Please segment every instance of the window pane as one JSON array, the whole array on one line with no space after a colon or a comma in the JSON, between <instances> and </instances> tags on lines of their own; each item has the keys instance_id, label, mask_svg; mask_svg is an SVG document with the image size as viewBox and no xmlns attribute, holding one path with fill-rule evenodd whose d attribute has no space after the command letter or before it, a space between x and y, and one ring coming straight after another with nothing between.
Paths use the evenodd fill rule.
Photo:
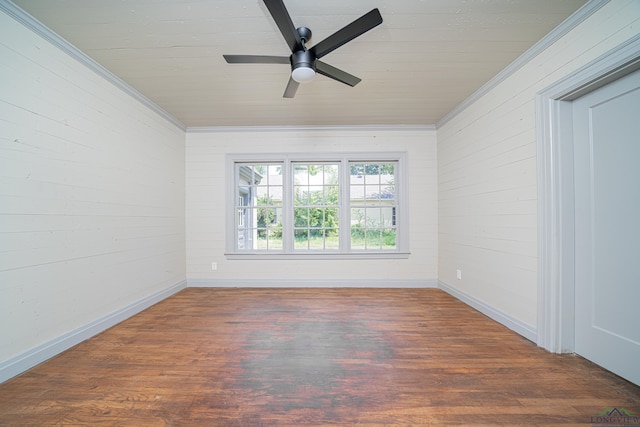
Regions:
<instances>
[{"instance_id":1,"label":"window pane","mask_svg":"<svg viewBox=\"0 0 640 427\"><path fill-rule=\"evenodd\" d=\"M309 226L309 209L305 208L295 208L294 211L294 227L305 227L305 228Z\"/></svg>"},{"instance_id":2,"label":"window pane","mask_svg":"<svg viewBox=\"0 0 640 427\"><path fill-rule=\"evenodd\" d=\"M266 233L267 249L272 250L280 250L283 248L282 239L282 228L279 223L268 227Z\"/></svg>"},{"instance_id":3,"label":"window pane","mask_svg":"<svg viewBox=\"0 0 640 427\"><path fill-rule=\"evenodd\" d=\"M268 187L264 186L259 186L255 188L256 200L256 205L266 205L270 204L268 192Z\"/></svg>"},{"instance_id":4,"label":"window pane","mask_svg":"<svg viewBox=\"0 0 640 427\"><path fill-rule=\"evenodd\" d=\"M257 208L257 214L258 218L257 223L258 227L263 228L267 228L267 227L276 225L279 222L281 209L279 208Z\"/></svg>"},{"instance_id":5,"label":"window pane","mask_svg":"<svg viewBox=\"0 0 640 427\"><path fill-rule=\"evenodd\" d=\"M363 229L366 228L365 225L365 209L363 208L352 208L351 211L351 227L354 228L359 228Z\"/></svg>"},{"instance_id":6,"label":"window pane","mask_svg":"<svg viewBox=\"0 0 640 427\"><path fill-rule=\"evenodd\" d=\"M351 250L364 250L365 248L364 229L360 228L356 228L352 227L351 230Z\"/></svg>"},{"instance_id":7,"label":"window pane","mask_svg":"<svg viewBox=\"0 0 640 427\"><path fill-rule=\"evenodd\" d=\"M242 201L248 195L250 191L250 187L241 185L241 186L238 187L239 201ZM242 205L244 204L240 203L238 204Z\"/></svg>"},{"instance_id":8,"label":"window pane","mask_svg":"<svg viewBox=\"0 0 640 427\"><path fill-rule=\"evenodd\" d=\"M387 185L383 187L381 187L380 199L383 200L389 200L395 203L395 186L393 185Z\"/></svg>"},{"instance_id":9,"label":"window pane","mask_svg":"<svg viewBox=\"0 0 640 427\"><path fill-rule=\"evenodd\" d=\"M333 185L337 186L339 181L338 180L338 172L339 170L338 165L333 164L331 165L324 165L324 184L327 185Z\"/></svg>"},{"instance_id":10,"label":"window pane","mask_svg":"<svg viewBox=\"0 0 640 427\"><path fill-rule=\"evenodd\" d=\"M364 174L364 165L359 163L353 163L353 161L350 165L350 175L355 176L362 178Z\"/></svg>"},{"instance_id":11,"label":"window pane","mask_svg":"<svg viewBox=\"0 0 640 427\"><path fill-rule=\"evenodd\" d=\"M385 207L381 208L381 218L380 225L386 228L389 228L395 226L395 208L391 207Z\"/></svg>"},{"instance_id":12,"label":"window pane","mask_svg":"<svg viewBox=\"0 0 640 427\"><path fill-rule=\"evenodd\" d=\"M324 248L324 236L322 230L310 230L309 249L312 250L323 250Z\"/></svg>"},{"instance_id":13,"label":"window pane","mask_svg":"<svg viewBox=\"0 0 640 427\"><path fill-rule=\"evenodd\" d=\"M355 175L351 174L350 177L350 198L353 202L353 200L365 200L365 189L363 177L362 175Z\"/></svg>"},{"instance_id":14,"label":"window pane","mask_svg":"<svg viewBox=\"0 0 640 427\"><path fill-rule=\"evenodd\" d=\"M377 208L367 208L365 211L365 223L367 227L367 228L378 227L379 227L379 209Z\"/></svg>"},{"instance_id":15,"label":"window pane","mask_svg":"<svg viewBox=\"0 0 640 427\"><path fill-rule=\"evenodd\" d=\"M308 188L305 186L295 186L294 191L294 204L297 206L307 206L309 203L309 197Z\"/></svg>"},{"instance_id":16,"label":"window pane","mask_svg":"<svg viewBox=\"0 0 640 427\"><path fill-rule=\"evenodd\" d=\"M269 189L268 193L269 203L271 205L282 205L283 195L283 190L282 186L271 186Z\"/></svg>"},{"instance_id":17,"label":"window pane","mask_svg":"<svg viewBox=\"0 0 640 427\"><path fill-rule=\"evenodd\" d=\"M377 185L366 185L364 191L367 204L374 205L378 203L380 196L380 187Z\"/></svg>"},{"instance_id":18,"label":"window pane","mask_svg":"<svg viewBox=\"0 0 640 427\"><path fill-rule=\"evenodd\" d=\"M282 231L280 230L279 234L273 237L269 237L269 249L274 250L283 250Z\"/></svg>"},{"instance_id":19,"label":"window pane","mask_svg":"<svg viewBox=\"0 0 640 427\"><path fill-rule=\"evenodd\" d=\"M326 235L325 240L325 249L330 250L338 250L339 248L339 234L338 229L332 229L330 228L325 230Z\"/></svg>"},{"instance_id":20,"label":"window pane","mask_svg":"<svg viewBox=\"0 0 640 427\"><path fill-rule=\"evenodd\" d=\"M381 248L381 233L379 229L367 229L366 232L365 243L366 249L372 249L376 250Z\"/></svg>"},{"instance_id":21,"label":"window pane","mask_svg":"<svg viewBox=\"0 0 640 427\"><path fill-rule=\"evenodd\" d=\"M332 229L337 231L339 224L339 208L328 208L324 210L324 227L328 229Z\"/></svg>"},{"instance_id":22,"label":"window pane","mask_svg":"<svg viewBox=\"0 0 640 427\"><path fill-rule=\"evenodd\" d=\"M309 186L309 205L317 206L319 205L323 205L324 203L324 198L323 187L321 186Z\"/></svg>"},{"instance_id":23,"label":"window pane","mask_svg":"<svg viewBox=\"0 0 640 427\"><path fill-rule=\"evenodd\" d=\"M258 228L256 233L257 235L257 239L255 243L255 248L261 250L265 250L268 248L267 244L266 229L264 228Z\"/></svg>"},{"instance_id":24,"label":"window pane","mask_svg":"<svg viewBox=\"0 0 640 427\"><path fill-rule=\"evenodd\" d=\"M269 180L271 181L276 177L281 177L282 175L282 165L280 164L270 164L268 167L268 175L271 179ZM282 181L280 179L280 182L270 182L270 184L277 185L282 185Z\"/></svg>"},{"instance_id":25,"label":"window pane","mask_svg":"<svg viewBox=\"0 0 640 427\"><path fill-rule=\"evenodd\" d=\"M370 186L378 186L380 183L380 176L378 175L379 167L376 165L367 165L365 169L367 171L364 177L365 183L365 185Z\"/></svg>"},{"instance_id":26,"label":"window pane","mask_svg":"<svg viewBox=\"0 0 640 427\"><path fill-rule=\"evenodd\" d=\"M323 217L322 213L322 209L314 208L307 210L308 214L308 226L311 227L322 227L322 221Z\"/></svg>"},{"instance_id":27,"label":"window pane","mask_svg":"<svg viewBox=\"0 0 640 427\"><path fill-rule=\"evenodd\" d=\"M339 186L330 185L330 186L325 187L324 194L324 205L329 206L334 206L338 205L339 201Z\"/></svg>"},{"instance_id":28,"label":"window pane","mask_svg":"<svg viewBox=\"0 0 640 427\"><path fill-rule=\"evenodd\" d=\"M300 164L296 164L294 167L294 185L308 185L308 166L306 165Z\"/></svg>"},{"instance_id":29,"label":"window pane","mask_svg":"<svg viewBox=\"0 0 640 427\"><path fill-rule=\"evenodd\" d=\"M295 229L294 232L294 249L299 250L304 249L308 249L309 240L308 229Z\"/></svg>"},{"instance_id":30,"label":"window pane","mask_svg":"<svg viewBox=\"0 0 640 427\"><path fill-rule=\"evenodd\" d=\"M382 250L394 250L397 248L396 235L396 229L385 229L382 233Z\"/></svg>"}]
</instances>

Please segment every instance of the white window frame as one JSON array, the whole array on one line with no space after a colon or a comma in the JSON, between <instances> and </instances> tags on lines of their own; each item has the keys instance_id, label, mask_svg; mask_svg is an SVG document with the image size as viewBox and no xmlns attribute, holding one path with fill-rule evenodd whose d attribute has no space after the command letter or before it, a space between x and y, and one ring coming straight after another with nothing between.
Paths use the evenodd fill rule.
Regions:
<instances>
[{"instance_id":1,"label":"white window frame","mask_svg":"<svg viewBox=\"0 0 640 427\"><path fill-rule=\"evenodd\" d=\"M225 254L228 259L311 259L400 259L409 257L409 232L408 157L407 152L366 152L364 153L303 153L227 154L226 159L226 250ZM293 235L292 215L293 211L292 182L293 175L291 165L297 162L315 163L336 162L340 164L340 182L339 186L340 208L340 250L304 251L294 251L292 247L292 239L284 238L282 251L267 251L259 250L251 251L237 249L237 213L235 207L238 186L236 170L236 163L268 163L270 162L283 162L283 236ZM353 250L349 247L350 237L350 205L349 168L350 162L374 163L379 162L393 162L398 165L395 169L396 225L396 249L372 250Z\"/></svg>"}]
</instances>

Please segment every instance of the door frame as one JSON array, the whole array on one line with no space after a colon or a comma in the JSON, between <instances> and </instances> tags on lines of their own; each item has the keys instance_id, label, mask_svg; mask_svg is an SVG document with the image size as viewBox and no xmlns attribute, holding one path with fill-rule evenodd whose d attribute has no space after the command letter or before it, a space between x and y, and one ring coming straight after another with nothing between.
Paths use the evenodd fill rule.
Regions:
<instances>
[{"instance_id":1,"label":"door frame","mask_svg":"<svg viewBox=\"0 0 640 427\"><path fill-rule=\"evenodd\" d=\"M615 80L640 69L640 34L621 44L536 94L537 183L538 187L538 280L537 345L555 353L573 352L575 338L574 227L573 137L573 124L572 101Z\"/></svg>"}]
</instances>

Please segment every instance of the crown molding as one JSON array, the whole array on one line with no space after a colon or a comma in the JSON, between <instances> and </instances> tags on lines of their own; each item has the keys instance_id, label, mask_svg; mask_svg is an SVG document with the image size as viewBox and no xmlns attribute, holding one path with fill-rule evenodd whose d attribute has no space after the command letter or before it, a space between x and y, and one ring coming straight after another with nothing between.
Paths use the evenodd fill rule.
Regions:
<instances>
[{"instance_id":1,"label":"crown molding","mask_svg":"<svg viewBox=\"0 0 640 427\"><path fill-rule=\"evenodd\" d=\"M310 125L308 126L219 126L187 127L186 129L187 133L242 132L289 132L312 131L436 131L436 125L366 125L318 126Z\"/></svg>"},{"instance_id":2,"label":"crown molding","mask_svg":"<svg viewBox=\"0 0 640 427\"><path fill-rule=\"evenodd\" d=\"M471 105L520 69L526 64L580 24L609 2L611 0L591 0L584 5L510 64L466 99L451 110L436 123L436 128L439 128L455 117Z\"/></svg>"},{"instance_id":3,"label":"crown molding","mask_svg":"<svg viewBox=\"0 0 640 427\"><path fill-rule=\"evenodd\" d=\"M22 9L9 0L0 0L0 10L53 45L91 70L118 88L167 120L185 132L186 127L182 122L128 84L53 31Z\"/></svg>"}]
</instances>

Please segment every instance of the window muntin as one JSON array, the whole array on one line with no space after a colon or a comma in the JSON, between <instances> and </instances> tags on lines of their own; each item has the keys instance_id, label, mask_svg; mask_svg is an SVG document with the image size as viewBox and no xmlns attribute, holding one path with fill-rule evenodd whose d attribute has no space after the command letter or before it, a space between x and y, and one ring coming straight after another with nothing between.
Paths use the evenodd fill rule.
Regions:
<instances>
[{"instance_id":1,"label":"window muntin","mask_svg":"<svg viewBox=\"0 0 640 427\"><path fill-rule=\"evenodd\" d=\"M407 257L408 253L408 229L405 180L406 152L392 155L374 154L370 156L313 154L309 155L282 154L252 155L228 155L229 166L235 177L228 200L234 204L236 214L227 217L234 224L235 234L228 233L227 255L237 257L264 255L270 258L274 256L361 256Z\"/></svg>"}]
</instances>

